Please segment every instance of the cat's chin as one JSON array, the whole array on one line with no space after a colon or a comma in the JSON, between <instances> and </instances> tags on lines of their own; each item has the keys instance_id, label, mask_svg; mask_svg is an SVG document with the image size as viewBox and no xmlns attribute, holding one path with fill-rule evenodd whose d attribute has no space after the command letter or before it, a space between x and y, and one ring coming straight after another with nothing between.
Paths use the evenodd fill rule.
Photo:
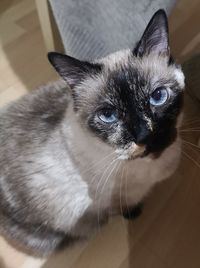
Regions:
<instances>
[{"instance_id":1,"label":"cat's chin","mask_svg":"<svg viewBox=\"0 0 200 268\"><path fill-rule=\"evenodd\" d=\"M132 156L127 156L122 155L118 156L118 159L121 160L130 161L134 160L138 158L142 158L143 156L142 155Z\"/></svg>"},{"instance_id":2,"label":"cat's chin","mask_svg":"<svg viewBox=\"0 0 200 268\"><path fill-rule=\"evenodd\" d=\"M134 159L143 157L143 154L144 156L146 150L146 146L142 145L138 145L133 142L123 148L117 149L115 152L117 153L119 161L120 160L134 160Z\"/></svg>"},{"instance_id":3,"label":"cat's chin","mask_svg":"<svg viewBox=\"0 0 200 268\"><path fill-rule=\"evenodd\" d=\"M135 160L141 158L139 159L144 159L145 161L149 161L157 159L160 157L161 157L162 154L168 147L162 150L153 152L149 151L145 146L140 149L136 151L129 155L127 151L125 150L120 149L116 150L118 157L116 157L120 160L130 161Z\"/></svg>"},{"instance_id":4,"label":"cat's chin","mask_svg":"<svg viewBox=\"0 0 200 268\"><path fill-rule=\"evenodd\" d=\"M134 161L139 159L145 162L150 162L156 159L157 158L159 157L155 157L154 154L150 153L148 154L144 153L142 154L137 155L133 156L130 156L126 158L123 156L118 156L118 159L122 161L126 161L129 162Z\"/></svg>"}]
</instances>

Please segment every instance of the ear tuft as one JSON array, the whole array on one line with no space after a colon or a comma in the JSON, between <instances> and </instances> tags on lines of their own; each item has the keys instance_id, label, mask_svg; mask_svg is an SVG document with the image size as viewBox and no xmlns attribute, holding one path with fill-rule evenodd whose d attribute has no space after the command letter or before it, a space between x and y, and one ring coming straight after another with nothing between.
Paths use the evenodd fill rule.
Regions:
<instances>
[{"instance_id":1,"label":"ear tuft","mask_svg":"<svg viewBox=\"0 0 200 268\"><path fill-rule=\"evenodd\" d=\"M48 59L55 69L59 74L68 84L71 88L73 88L77 85L84 79L88 76L96 74L101 71L101 65L95 64L90 63L85 61L81 61L70 56L55 52L49 52L48 55Z\"/></svg>"},{"instance_id":2,"label":"ear tuft","mask_svg":"<svg viewBox=\"0 0 200 268\"><path fill-rule=\"evenodd\" d=\"M146 28L141 39L134 50L134 55L141 57L145 55L149 55L150 53L154 53L160 55L166 56L170 57L169 47L168 26L168 21L167 16L164 10L160 9L153 16Z\"/></svg>"}]
</instances>

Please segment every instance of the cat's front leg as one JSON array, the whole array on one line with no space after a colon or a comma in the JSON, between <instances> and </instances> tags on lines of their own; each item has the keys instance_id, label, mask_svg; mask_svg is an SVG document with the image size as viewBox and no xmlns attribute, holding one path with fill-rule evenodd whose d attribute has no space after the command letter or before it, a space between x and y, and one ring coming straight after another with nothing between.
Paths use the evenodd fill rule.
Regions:
<instances>
[{"instance_id":1,"label":"cat's front leg","mask_svg":"<svg viewBox=\"0 0 200 268\"><path fill-rule=\"evenodd\" d=\"M137 218L142 214L143 208L143 203L141 202L139 203L138 204L131 207L127 207L126 209L123 209L123 214L122 214L124 218L129 220L133 220Z\"/></svg>"}]
</instances>

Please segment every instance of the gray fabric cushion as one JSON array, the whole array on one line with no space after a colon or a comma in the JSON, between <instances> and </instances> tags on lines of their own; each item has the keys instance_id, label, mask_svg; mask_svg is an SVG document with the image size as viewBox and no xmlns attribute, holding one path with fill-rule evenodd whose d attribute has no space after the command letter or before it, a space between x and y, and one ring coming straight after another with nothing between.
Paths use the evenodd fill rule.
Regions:
<instances>
[{"instance_id":1,"label":"gray fabric cushion","mask_svg":"<svg viewBox=\"0 0 200 268\"><path fill-rule=\"evenodd\" d=\"M154 12L163 7L168 13L174 4L176 0L49 0L62 38L65 50L70 55L82 59L92 59L104 56L112 52L125 48L134 46L135 42L137 42L150 19Z\"/></svg>"}]
</instances>

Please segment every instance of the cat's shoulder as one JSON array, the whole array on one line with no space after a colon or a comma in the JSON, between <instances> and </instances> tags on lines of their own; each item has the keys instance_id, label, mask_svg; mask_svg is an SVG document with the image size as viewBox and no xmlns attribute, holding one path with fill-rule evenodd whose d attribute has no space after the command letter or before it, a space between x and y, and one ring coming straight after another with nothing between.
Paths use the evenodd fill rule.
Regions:
<instances>
[{"instance_id":1,"label":"cat's shoulder","mask_svg":"<svg viewBox=\"0 0 200 268\"><path fill-rule=\"evenodd\" d=\"M1 108L0 113L0 134L5 135L6 131L9 135L12 133L20 133L29 132L37 134L40 132L47 132L54 129L57 124L61 122L65 115L67 110L69 100L70 100L69 88L62 81L58 81L40 87L27 94L21 98Z\"/></svg>"}]
</instances>

